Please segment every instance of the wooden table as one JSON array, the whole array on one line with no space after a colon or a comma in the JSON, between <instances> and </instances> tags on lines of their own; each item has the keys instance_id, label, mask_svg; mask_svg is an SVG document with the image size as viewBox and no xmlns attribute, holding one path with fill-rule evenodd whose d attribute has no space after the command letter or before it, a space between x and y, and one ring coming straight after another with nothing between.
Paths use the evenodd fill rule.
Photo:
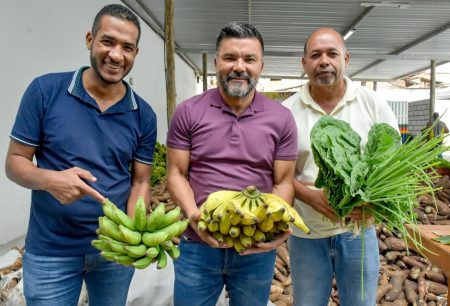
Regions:
<instances>
[{"instance_id":1,"label":"wooden table","mask_svg":"<svg viewBox=\"0 0 450 306\"><path fill-rule=\"evenodd\" d=\"M424 225L420 224L418 227L419 233L421 237L423 246L429 250L433 252L432 253L425 251L423 253L432 263L440 268L446 276L447 280L448 290L447 297L450 297L450 245L447 245L431 240L442 235L450 235L450 225ZM412 243L408 243L409 247L417 251ZM410 234L411 232L411 227L407 225L406 228Z\"/></svg>"}]
</instances>

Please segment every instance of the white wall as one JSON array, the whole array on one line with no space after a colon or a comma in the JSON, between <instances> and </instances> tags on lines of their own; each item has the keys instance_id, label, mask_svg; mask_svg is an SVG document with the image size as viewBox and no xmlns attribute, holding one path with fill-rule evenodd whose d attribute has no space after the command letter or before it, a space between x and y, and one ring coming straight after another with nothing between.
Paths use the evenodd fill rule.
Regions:
<instances>
[{"instance_id":1,"label":"white wall","mask_svg":"<svg viewBox=\"0 0 450 306\"><path fill-rule=\"evenodd\" d=\"M20 187L7 179L3 169L9 141L9 135L22 94L34 77L45 73L74 70L83 65L89 65L89 53L85 46L85 33L90 30L95 14L105 5L111 3L123 3L119 1L91 0L20 0L8 1L0 0L0 27L1 31L0 56L1 60L0 87L2 111L0 113L0 159L1 163L0 180L0 247L8 242L25 234L27 227L29 212L30 191ZM141 20L142 30L139 53L136 59L134 68L126 79L133 78L133 87L137 93L151 104L158 116L158 140L164 143L167 129L166 100L163 41ZM177 58L176 67L177 97L177 103L197 93L194 72L181 60Z\"/></svg>"}]
</instances>

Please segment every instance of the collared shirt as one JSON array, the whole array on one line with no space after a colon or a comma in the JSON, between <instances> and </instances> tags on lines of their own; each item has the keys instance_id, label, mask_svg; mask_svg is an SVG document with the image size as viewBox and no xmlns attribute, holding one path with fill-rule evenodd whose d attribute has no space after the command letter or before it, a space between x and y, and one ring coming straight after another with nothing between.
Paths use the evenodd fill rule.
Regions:
<instances>
[{"instance_id":1,"label":"collared shirt","mask_svg":"<svg viewBox=\"0 0 450 306\"><path fill-rule=\"evenodd\" d=\"M337 119L343 120L349 123L354 130L361 136L361 149L363 150L367 142L368 134L371 127L376 123L386 123L398 130L398 124L395 116L386 101L380 98L372 91L366 88L353 83L349 78L345 77L346 86L346 90L344 95L333 110L329 115ZM299 150L295 176L297 180L307 183L307 187L312 188L317 177L319 170L314 161L313 154L311 149L310 134L312 128L317 121L326 113L314 100L309 91L309 81L299 92L284 101L283 105L292 111L295 119L298 131L298 146ZM311 234L307 235L293 227L294 235L306 238L323 238L338 234L348 230L348 228L335 224L316 211L308 205L297 199L294 205L308 226L311 230Z\"/></svg>"},{"instance_id":2,"label":"collared shirt","mask_svg":"<svg viewBox=\"0 0 450 306\"><path fill-rule=\"evenodd\" d=\"M156 116L152 108L125 83L127 89L124 97L102 113L95 100L89 96L82 83L82 73L85 67L73 72L48 74L37 78L30 84L23 96L10 137L19 142L36 148L35 157L39 168L59 171L77 167L90 171L98 180L94 183L88 183L94 188L121 208L125 209L131 186L131 176L129 168L133 159L143 163L151 164L156 137ZM33 189L29 228L26 240L27 251L36 255L57 256L73 256L91 253L98 251L90 246L90 241L96 237L95 231L98 226L98 217L103 215L101 205L89 197L85 197L69 205L61 205L49 192Z\"/></svg>"},{"instance_id":3,"label":"collared shirt","mask_svg":"<svg viewBox=\"0 0 450 306\"><path fill-rule=\"evenodd\" d=\"M274 160L295 160L297 156L297 137L295 123L291 113L277 102L272 101L257 92L251 105L237 117L225 102L216 88L189 99L178 106L170 124L167 141L167 146L172 148L190 151L189 183L193 191L197 205L200 206L210 193L220 190L241 190L250 185L254 185L263 192L272 192L273 184L273 168ZM188 236L192 234L188 230Z\"/></svg>"}]
</instances>

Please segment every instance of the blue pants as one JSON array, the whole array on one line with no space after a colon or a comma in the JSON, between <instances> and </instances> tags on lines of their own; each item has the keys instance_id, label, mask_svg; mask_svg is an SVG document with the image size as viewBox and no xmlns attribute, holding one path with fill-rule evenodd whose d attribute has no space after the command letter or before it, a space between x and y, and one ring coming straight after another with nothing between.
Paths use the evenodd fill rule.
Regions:
<instances>
[{"instance_id":1,"label":"blue pants","mask_svg":"<svg viewBox=\"0 0 450 306\"><path fill-rule=\"evenodd\" d=\"M174 306L191 306L195 305L208 306L215 306L225 284L229 297L229 306L252 306L267 306L274 271L275 251L271 251L266 253L241 256L233 248L227 249L213 248L207 245L182 238L180 244L181 256L174 263L175 273Z\"/></svg>"},{"instance_id":2,"label":"blue pants","mask_svg":"<svg viewBox=\"0 0 450 306\"><path fill-rule=\"evenodd\" d=\"M354 238L352 232L347 232L331 237L319 239L308 239L291 236L288 241L293 289L294 305L299 306L327 306L331 291L333 275L336 279L341 306L374 306L376 302L376 293L379 271L379 255L377 239L374 226L364 231L364 282L363 286L364 296L362 296L361 285L361 266L362 244L361 235Z\"/></svg>"},{"instance_id":3,"label":"blue pants","mask_svg":"<svg viewBox=\"0 0 450 306\"><path fill-rule=\"evenodd\" d=\"M83 280L84 279L87 287L90 306L124 306L126 302L129 287L135 269L127 267L106 260L97 253L83 256L69 257L52 257L35 255L25 252L23 259L24 294L26 298L27 306L76 306L78 302Z\"/></svg>"}]
</instances>

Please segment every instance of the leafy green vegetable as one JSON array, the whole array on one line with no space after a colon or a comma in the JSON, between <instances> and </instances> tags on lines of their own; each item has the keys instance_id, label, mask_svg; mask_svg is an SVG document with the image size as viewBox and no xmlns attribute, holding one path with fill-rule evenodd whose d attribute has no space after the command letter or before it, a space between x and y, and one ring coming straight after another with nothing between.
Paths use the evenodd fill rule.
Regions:
<instances>
[{"instance_id":1,"label":"leafy green vegetable","mask_svg":"<svg viewBox=\"0 0 450 306\"><path fill-rule=\"evenodd\" d=\"M158 143L160 142L156 142L154 154L153 159L152 169L151 186L155 186L157 185L162 181L166 179L166 146L163 144Z\"/></svg>"},{"instance_id":2,"label":"leafy green vegetable","mask_svg":"<svg viewBox=\"0 0 450 306\"><path fill-rule=\"evenodd\" d=\"M316 187L323 188L329 203L338 218L344 219L355 207L362 206L362 213L373 216L376 223L384 223L387 228L397 233L406 240L411 240L419 250L423 248L417 230L416 215L413 209L418 206L417 196L426 193L432 193L437 189L433 187L432 180L439 176L433 169L437 155L449 149L442 146L443 134L428 141L429 128L405 144L401 146L401 138L397 130L386 124L382 123L373 125L369 132L365 152L361 153L360 146L361 138L346 122L324 115L315 125L311 132L311 144L315 162L319 168L319 173L315 183ZM413 235L409 234L403 223L413 224ZM356 232L359 232L360 225L365 226L363 219L363 224L355 224ZM363 282L363 271L361 267L361 282ZM364 235L361 241L364 247Z\"/></svg>"},{"instance_id":3,"label":"leafy green vegetable","mask_svg":"<svg viewBox=\"0 0 450 306\"><path fill-rule=\"evenodd\" d=\"M434 240L443 244L450 245L450 235L444 235L446 236L442 236L435 238L431 239Z\"/></svg>"}]
</instances>

